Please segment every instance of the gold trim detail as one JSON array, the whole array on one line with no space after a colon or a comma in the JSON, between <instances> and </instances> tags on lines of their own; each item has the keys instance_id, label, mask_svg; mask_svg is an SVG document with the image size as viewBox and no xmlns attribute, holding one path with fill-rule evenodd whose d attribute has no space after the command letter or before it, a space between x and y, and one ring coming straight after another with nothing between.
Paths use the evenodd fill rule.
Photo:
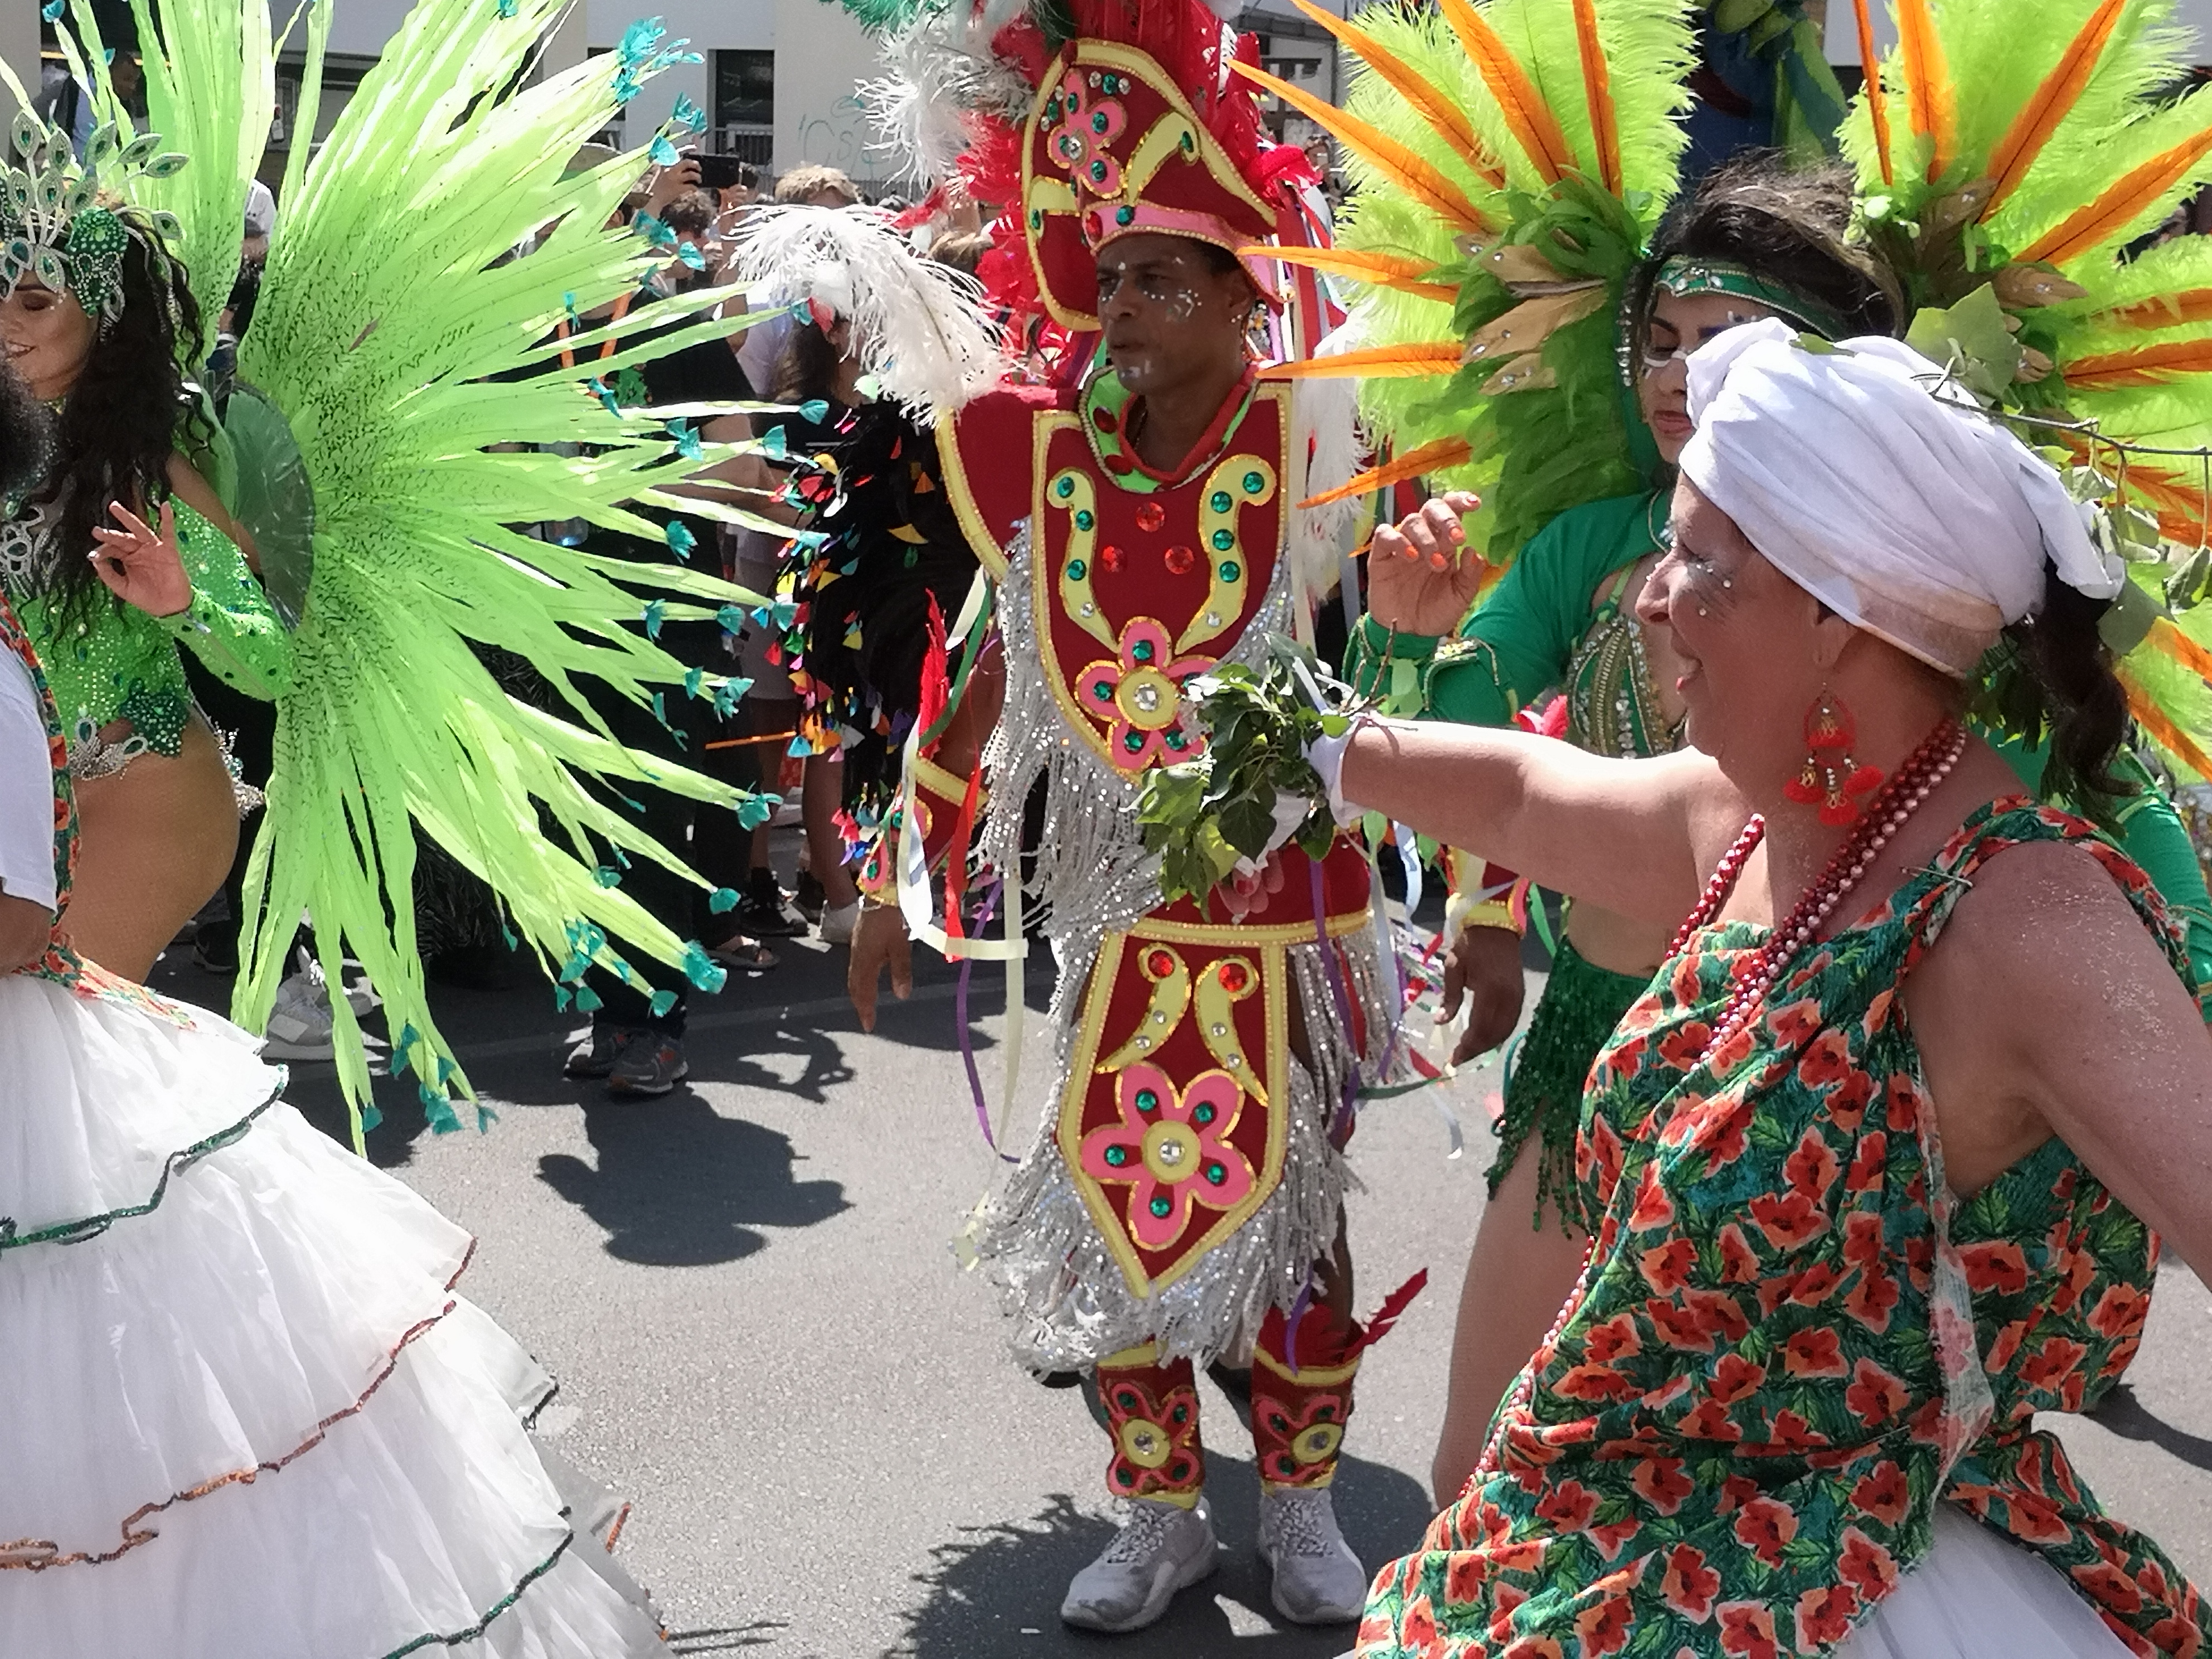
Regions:
<instances>
[{"instance_id":1,"label":"gold trim detail","mask_svg":"<svg viewBox=\"0 0 2212 1659\"><path fill-rule=\"evenodd\" d=\"M1178 656L1228 630L1244 614L1251 565L1237 526L1243 508L1264 507L1275 497L1278 483L1275 469L1258 455L1230 455L1213 467L1206 479L1200 501L1200 545L1208 562L1209 588L1205 607L1185 629L1175 645ZM1230 543L1225 549L1215 545L1218 537L1226 534Z\"/></svg>"},{"instance_id":2,"label":"gold trim detail","mask_svg":"<svg viewBox=\"0 0 2212 1659\"><path fill-rule=\"evenodd\" d=\"M1255 1364L1302 1388L1325 1388L1340 1386L1352 1382L1360 1367L1358 1356L1341 1367L1289 1369L1264 1349L1255 1347L1254 1351Z\"/></svg>"},{"instance_id":3,"label":"gold trim detail","mask_svg":"<svg viewBox=\"0 0 2212 1659\"><path fill-rule=\"evenodd\" d=\"M945 415L936 423L942 485L963 532L984 568L994 583L1003 580L1007 568L1006 555L974 495L960 448L957 415Z\"/></svg>"}]
</instances>

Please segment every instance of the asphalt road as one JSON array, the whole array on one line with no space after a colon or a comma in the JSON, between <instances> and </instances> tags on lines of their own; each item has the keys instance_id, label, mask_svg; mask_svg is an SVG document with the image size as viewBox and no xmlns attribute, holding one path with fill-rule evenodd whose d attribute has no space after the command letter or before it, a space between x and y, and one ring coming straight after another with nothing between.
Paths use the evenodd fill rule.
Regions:
<instances>
[{"instance_id":1,"label":"asphalt road","mask_svg":"<svg viewBox=\"0 0 2212 1659\"><path fill-rule=\"evenodd\" d=\"M1222 1397L1201 1383L1222 1570L1146 1634L1104 1638L1066 1631L1055 1613L1067 1580L1112 1534L1102 1484L1106 1446L1075 1393L1046 1390L1004 1359L988 1287L958 1271L949 1243L993 1177L995 1155L980 1135L960 1052L953 974L925 965L913 1001L888 1006L875 1035L862 1035L842 998L843 953L803 941L783 946L783 965L694 1005L690 1084L659 1103L619 1104L559 1074L567 1032L543 988L441 994L441 1022L500 1121L487 1133L427 1134L409 1088L390 1087L369 1151L481 1239L465 1290L527 1344L563 1382L544 1425L563 1452L635 1500L621 1555L655 1594L679 1653L983 1659L1113 1651L1131 1659L1329 1659L1349 1647L1351 1632L1279 1626L1252 1547L1258 1486L1249 1443ZM1468 1148L1455 1160L1434 1092L1373 1105L1360 1122L1350 1224L1364 1306L1425 1265L1433 1286L1368 1360L1335 1492L1346 1536L1370 1566L1413 1546L1430 1513L1424 1480L1441 1406L1452 1308L1482 1197L1490 1072L1456 1085ZM2212 1297L2182 1268L2166 1270L2131 1388L2095 1420L2063 1419L2063 1433L2110 1509L2149 1530L2202 1583L2212 1583L2212 1395L2202 1380L2212 1340ZM996 969L977 969L969 1007L976 1057L996 1098L1004 1009ZM296 1067L292 1098L321 1123L339 1122L330 1066ZM1018 1147L1034 1132L1047 1062L1033 1041L1010 1136ZM220 1006L228 983L165 962L157 985Z\"/></svg>"}]
</instances>

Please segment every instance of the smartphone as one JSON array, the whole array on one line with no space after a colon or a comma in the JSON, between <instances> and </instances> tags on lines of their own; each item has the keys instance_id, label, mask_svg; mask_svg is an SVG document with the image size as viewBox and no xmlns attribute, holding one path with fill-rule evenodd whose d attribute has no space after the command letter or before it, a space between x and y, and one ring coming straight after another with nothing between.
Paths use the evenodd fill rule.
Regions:
<instances>
[{"instance_id":1,"label":"smartphone","mask_svg":"<svg viewBox=\"0 0 2212 1659\"><path fill-rule=\"evenodd\" d=\"M757 175L754 166L737 156L717 155L700 155L698 158L702 185L708 188L720 190L741 186L750 188L756 185Z\"/></svg>"}]
</instances>

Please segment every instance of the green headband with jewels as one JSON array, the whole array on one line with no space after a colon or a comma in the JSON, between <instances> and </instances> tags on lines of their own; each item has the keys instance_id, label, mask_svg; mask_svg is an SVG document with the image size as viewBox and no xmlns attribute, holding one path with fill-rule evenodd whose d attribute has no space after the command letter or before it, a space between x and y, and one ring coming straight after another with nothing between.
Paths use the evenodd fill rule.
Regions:
<instances>
[{"instance_id":1,"label":"green headband with jewels","mask_svg":"<svg viewBox=\"0 0 2212 1659\"><path fill-rule=\"evenodd\" d=\"M1831 342L1843 339L1852 331L1844 315L1817 301L1766 279L1746 265L1728 261L1675 255L1664 262L1653 284L1654 291L1664 290L1682 298L1711 294L1725 295L1754 301Z\"/></svg>"},{"instance_id":2,"label":"green headband with jewels","mask_svg":"<svg viewBox=\"0 0 2212 1659\"><path fill-rule=\"evenodd\" d=\"M56 292L69 291L94 319L112 319L123 309L123 258L133 238L144 241L160 261L167 262L161 241L179 235L177 220L165 211L143 215L126 205L131 179L169 178L186 163L183 155L162 151L159 135L146 132L125 140L112 125L103 125L92 134L81 162L64 133L22 110L12 123L10 139L15 162L0 173L0 294L9 293L27 277Z\"/></svg>"}]
</instances>

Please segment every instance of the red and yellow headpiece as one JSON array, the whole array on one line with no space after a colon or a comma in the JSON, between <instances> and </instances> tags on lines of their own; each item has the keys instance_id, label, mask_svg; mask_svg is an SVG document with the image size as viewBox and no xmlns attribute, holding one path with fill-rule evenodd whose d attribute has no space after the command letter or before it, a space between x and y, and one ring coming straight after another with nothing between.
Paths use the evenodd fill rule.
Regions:
<instances>
[{"instance_id":1,"label":"red and yellow headpiece","mask_svg":"<svg viewBox=\"0 0 2212 1659\"><path fill-rule=\"evenodd\" d=\"M1224 86L1218 46L1199 55L1212 76L1196 92L1210 106L1202 112L1156 58L1139 46L1080 37L1064 44L1043 76L1023 134L1020 199L1024 240L1042 303L1055 322L1073 331L1096 330L1097 253L1120 236L1144 232L1187 236L1235 252L1273 238L1284 205L1279 181L1305 167L1300 152L1264 143L1252 94L1241 82ZM1261 295L1274 299L1267 263L1247 259L1246 268Z\"/></svg>"}]
</instances>

